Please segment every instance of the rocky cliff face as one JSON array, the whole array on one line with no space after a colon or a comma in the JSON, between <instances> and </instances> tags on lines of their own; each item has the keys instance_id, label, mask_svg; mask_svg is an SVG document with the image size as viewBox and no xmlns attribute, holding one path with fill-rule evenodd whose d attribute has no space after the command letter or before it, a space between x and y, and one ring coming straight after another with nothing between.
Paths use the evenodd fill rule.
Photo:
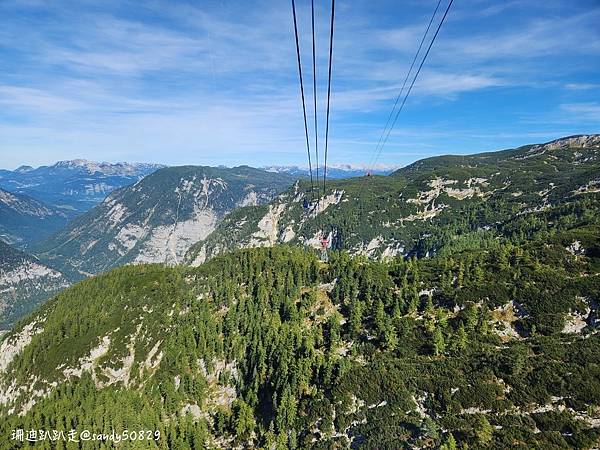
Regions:
<instances>
[{"instance_id":1,"label":"rocky cliff face","mask_svg":"<svg viewBox=\"0 0 600 450\"><path fill-rule=\"evenodd\" d=\"M34 249L41 258L85 276L128 263L144 263L157 262L171 264L181 263L184 255L192 244L207 237L227 213L240 206L264 204L269 201L280 191L291 184L291 178L286 175L272 174L259 170L242 167L232 169L188 166L163 169L126 188L113 192L98 206L69 224L67 228Z\"/></svg>"},{"instance_id":2,"label":"rocky cliff face","mask_svg":"<svg viewBox=\"0 0 600 450\"><path fill-rule=\"evenodd\" d=\"M39 303L53 295L70 284L68 279L60 272L43 264L35 258L17 250L0 241L0 330L5 329L17 319L31 312Z\"/></svg>"}]
</instances>

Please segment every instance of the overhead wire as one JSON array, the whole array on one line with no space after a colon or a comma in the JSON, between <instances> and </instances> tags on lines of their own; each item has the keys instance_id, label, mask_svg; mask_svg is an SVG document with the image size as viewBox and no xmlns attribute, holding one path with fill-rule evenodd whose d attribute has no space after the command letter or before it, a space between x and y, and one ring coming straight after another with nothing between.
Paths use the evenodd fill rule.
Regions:
<instances>
[{"instance_id":1,"label":"overhead wire","mask_svg":"<svg viewBox=\"0 0 600 450\"><path fill-rule=\"evenodd\" d=\"M314 114L314 122L315 144L316 168L316 174L317 184L319 181L319 163L318 140L318 127L317 104L317 93L316 70L316 50L315 27L315 19L314 0L311 0L311 12L312 34L312 52L313 74L313 92Z\"/></svg>"},{"instance_id":2,"label":"overhead wire","mask_svg":"<svg viewBox=\"0 0 600 450\"><path fill-rule=\"evenodd\" d=\"M323 192L325 196L326 187L327 169L328 146L329 128L330 107L331 89L332 67L333 45L334 29L335 7L335 0L332 0L331 13L329 48L329 58L328 81L327 101L326 118L325 144L324 157L323 180Z\"/></svg>"},{"instance_id":3,"label":"overhead wire","mask_svg":"<svg viewBox=\"0 0 600 450\"><path fill-rule=\"evenodd\" d=\"M448 5L431 41L415 75L412 80L408 90L404 97L400 107L397 112L391 125L388 130L384 140L379 148L374 160L372 166L376 164L383 148L387 142L392 131L397 121L399 116L402 111L418 77L434 43L445 20L452 5L454 0L450 0Z\"/></svg>"},{"instance_id":4,"label":"overhead wire","mask_svg":"<svg viewBox=\"0 0 600 450\"><path fill-rule=\"evenodd\" d=\"M396 97L393 107L389 114L386 122L380 136L374 152L371 158L372 163L382 143L383 138L394 115L397 106L401 98L409 78L413 70L416 61L421 51L426 38L429 33L432 24L441 4L442 0L438 0L437 4L431 17L414 56L409 69L407 72L400 91ZM368 167L370 167L370 163Z\"/></svg>"},{"instance_id":5,"label":"overhead wire","mask_svg":"<svg viewBox=\"0 0 600 450\"><path fill-rule=\"evenodd\" d=\"M311 159L310 142L308 128L306 108L305 95L303 83L303 79L298 32L296 12L295 4L295 0L292 0L293 19L295 35L295 40L297 55L297 60L301 92L303 112L305 134L308 159L311 185L311 190L314 191L314 185Z\"/></svg>"},{"instance_id":6,"label":"overhead wire","mask_svg":"<svg viewBox=\"0 0 600 450\"><path fill-rule=\"evenodd\" d=\"M312 199L316 191L319 196L316 203L314 211L318 222L320 222L320 218L318 214L321 198L318 192L320 180L319 175L319 143L317 87L316 41L315 16L315 11L314 0L311 0L311 20L312 42L313 93L314 123L314 134L315 160L317 189L315 191L312 172L310 141L306 108L306 104L301 63L301 58L295 0L292 0L292 5L296 46L298 67L302 99L305 132L311 182ZM325 144L323 172L323 196L326 192L327 172L327 161L329 145L328 143L330 123L331 95L334 27L335 15L335 0L332 0L331 13L331 18L329 42L329 58L328 77ZM324 260L328 259L325 245L321 253L325 255ZM322 231L320 235L321 243L325 239Z\"/></svg>"}]
</instances>

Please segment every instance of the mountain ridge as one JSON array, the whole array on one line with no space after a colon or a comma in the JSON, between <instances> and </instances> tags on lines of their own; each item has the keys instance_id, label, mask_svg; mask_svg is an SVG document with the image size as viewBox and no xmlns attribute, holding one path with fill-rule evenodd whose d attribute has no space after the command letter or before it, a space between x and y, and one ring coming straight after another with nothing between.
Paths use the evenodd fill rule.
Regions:
<instances>
[{"instance_id":1,"label":"mountain ridge","mask_svg":"<svg viewBox=\"0 0 600 450\"><path fill-rule=\"evenodd\" d=\"M52 206L27 195L11 192L0 188L0 239L17 246L25 247L36 241L48 236L57 231L67 223L68 217L61 209Z\"/></svg>"},{"instance_id":2,"label":"mountain ridge","mask_svg":"<svg viewBox=\"0 0 600 450\"><path fill-rule=\"evenodd\" d=\"M188 167L165 169L112 193L87 236L96 238L114 222L122 231L128 224L143 223L157 198L172 208L159 208L171 222L181 207L194 212L195 198L222 210L222 222L195 247L219 244L215 236L264 248L220 248L193 267L181 264L137 264L120 267L81 281L43 304L0 339L0 436L14 429L42 428L49 416L61 428L97 430L139 427L159 432L150 448L399 448L481 449L530 448L594 449L600 436L600 147L588 142L564 142L554 148L529 146L490 156L473 155L470 161L445 158L423 162L398 174L333 181L318 206L306 180L281 179L282 194L267 191L264 204L242 207L251 191L254 205L261 185L267 189L275 175L249 168L233 170ZM329 229L332 246L328 262L319 261L313 249L322 229ZM74 252L88 243L77 234L57 241L64 247L75 241ZM93 442L89 447L100 450L105 443ZM95 255L103 263L110 253Z\"/></svg>"},{"instance_id":3,"label":"mountain ridge","mask_svg":"<svg viewBox=\"0 0 600 450\"><path fill-rule=\"evenodd\" d=\"M228 169L203 166L180 166L161 169L131 185L114 191L99 205L71 222L65 229L33 248L33 252L43 260L68 272L87 276L123 264L134 262L160 262L177 263L193 242L209 233L226 213L241 205L266 203L279 191L293 182L288 175L272 174L245 166Z\"/></svg>"},{"instance_id":4,"label":"mountain ridge","mask_svg":"<svg viewBox=\"0 0 600 450\"><path fill-rule=\"evenodd\" d=\"M327 195L311 194L309 185L301 181L293 189L283 193L267 207L242 209L232 212L206 240L195 244L188 254L187 261L197 264L216 254L237 248L273 245L277 243L293 243L319 248L321 234L328 236L332 247L374 256L385 256L418 254L422 256L436 250L439 244L430 241L446 239L442 234L492 229L520 214L536 213L567 200L577 202L583 194L596 195L600 176L600 135L586 135L560 139L539 145L530 145L502 151L460 156L443 156L424 159L396 171L388 177L374 176L343 180L330 180ZM464 220L463 214L474 216L470 223ZM574 144L588 147L569 147ZM439 237L430 238L431 233Z\"/></svg>"}]
</instances>

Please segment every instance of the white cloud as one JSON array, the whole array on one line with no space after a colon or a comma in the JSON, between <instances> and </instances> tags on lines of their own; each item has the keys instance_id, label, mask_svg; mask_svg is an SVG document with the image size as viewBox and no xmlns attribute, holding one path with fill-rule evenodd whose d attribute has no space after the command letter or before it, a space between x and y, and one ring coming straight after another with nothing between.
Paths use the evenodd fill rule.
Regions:
<instances>
[{"instance_id":1,"label":"white cloud","mask_svg":"<svg viewBox=\"0 0 600 450\"><path fill-rule=\"evenodd\" d=\"M587 121L596 122L600 125L600 103L571 103L569 104L564 104L560 105L561 110L565 112L569 115L568 119L575 120L582 120Z\"/></svg>"},{"instance_id":2,"label":"white cloud","mask_svg":"<svg viewBox=\"0 0 600 450\"><path fill-rule=\"evenodd\" d=\"M600 90L600 84L588 83L566 83L565 88L572 90L590 90L595 89Z\"/></svg>"},{"instance_id":3,"label":"white cloud","mask_svg":"<svg viewBox=\"0 0 600 450\"><path fill-rule=\"evenodd\" d=\"M81 103L69 97L57 95L44 90L34 88L5 85L0 85L0 106L2 107L20 111L26 111L42 113L63 113L73 111L80 107Z\"/></svg>"}]
</instances>

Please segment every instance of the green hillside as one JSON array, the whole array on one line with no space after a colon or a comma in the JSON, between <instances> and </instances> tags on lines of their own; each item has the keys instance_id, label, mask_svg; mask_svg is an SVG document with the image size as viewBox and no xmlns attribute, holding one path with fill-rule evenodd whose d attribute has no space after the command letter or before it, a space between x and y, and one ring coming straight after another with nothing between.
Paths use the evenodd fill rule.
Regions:
<instances>
[{"instance_id":1,"label":"green hillside","mask_svg":"<svg viewBox=\"0 0 600 450\"><path fill-rule=\"evenodd\" d=\"M45 428L107 431L129 429L158 430L158 441L127 442L117 448L359 448L588 449L597 446L600 433L600 353L598 305L600 298L600 226L572 227L520 245L496 242L477 250L465 250L423 259L395 258L385 263L335 252L324 266L312 253L288 246L246 250L215 258L198 268L145 265L124 267L79 283L60 294L15 328L0 345L0 436L9 436L13 429ZM110 443L90 443L85 448L116 448ZM5 441L0 448L15 448ZM40 443L34 448L52 448Z\"/></svg>"},{"instance_id":2,"label":"green hillside","mask_svg":"<svg viewBox=\"0 0 600 450\"><path fill-rule=\"evenodd\" d=\"M286 243L318 247L321 232L328 236L333 248L374 257L401 255L431 255L458 241L468 239L487 240L512 234L516 223L541 221L551 228L558 225L547 217L564 214L566 210L586 210L588 220L598 216L598 200L600 192L600 135L565 138L542 145L530 145L517 149L466 156L444 156L421 160L386 177L370 177L329 181L326 195L313 195L307 182L300 183L278 197L268 206L240 208L229 214L207 238L194 245L188 253L187 260L198 264L219 253L237 248L268 246L278 243Z\"/></svg>"}]
</instances>

